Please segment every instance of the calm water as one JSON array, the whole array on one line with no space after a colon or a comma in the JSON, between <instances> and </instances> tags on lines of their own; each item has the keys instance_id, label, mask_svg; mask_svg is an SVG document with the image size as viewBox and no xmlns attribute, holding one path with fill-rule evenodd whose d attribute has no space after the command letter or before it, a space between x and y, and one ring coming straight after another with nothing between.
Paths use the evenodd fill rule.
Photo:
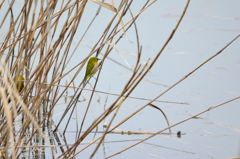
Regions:
<instances>
[{"instance_id":1,"label":"calm water","mask_svg":"<svg viewBox=\"0 0 240 159\"><path fill-rule=\"evenodd\" d=\"M236 0L229 1L225 0L193 0L190 4L185 17L175 35L150 72L130 96L151 99L156 97L210 57L220 50L240 33L240 12L239 8L240 2ZM198 118L190 120L171 129L174 134L180 131L186 134L179 138L175 135L171 137L167 135L158 135L113 158L124 158L128 159L135 158L192 158L196 159L209 158L228 158L240 156L240 106L240 100L237 100L205 113ZM171 125L183 120L208 108L236 97L240 95L240 39L238 39L219 55L195 72L189 77L157 100L178 102L187 104L177 104L158 102L153 103L164 111ZM141 63L143 63L157 54L174 28L184 8L186 1L171 1L158 1L142 14L137 21L140 42L143 48ZM98 90L120 94L132 72L108 59L104 63L96 90ZM155 109L147 107L117 129L119 131L143 131L156 132L165 129L167 125L163 115ZM79 62L78 58L86 56L108 22L112 15L110 11L103 9L101 13L77 51L82 55L75 54L69 66L69 70ZM150 135L130 135L108 134L94 158L103 158L119 151ZM134 30L130 30L109 56L127 67L123 57L133 68L136 61L136 54L137 50ZM106 99L106 106L110 106L117 96L98 93L93 99L84 129L103 112ZM149 101L129 98L122 106L112 125L112 127ZM69 144L74 144L76 127L74 117L72 123L69 127L66 137ZM94 15L89 8L97 9L97 5L92 3L87 6L85 19L86 23L81 25L83 31ZM61 113L66 108L63 99L57 108L54 120L58 122ZM87 105L87 102L80 102L77 106L78 116L80 120ZM142 6L143 1L135 1L132 5L132 11L135 15ZM78 158L88 158L95 147L94 145L76 157ZM94 133L84 141L85 145L93 140ZM90 98L90 92L84 90L83 94L86 98ZM123 22L127 22L131 15L127 15ZM79 31L75 37L80 37L83 33ZM78 80L83 79L83 71ZM75 38L74 45L80 40ZM108 124L110 118L104 122ZM79 146L79 150L86 145ZM104 130L100 126L99 131ZM102 134L96 134L96 138ZM95 80L91 79L92 85ZM70 90L69 94L74 93ZM100 102L96 101L100 98Z\"/></svg>"}]
</instances>

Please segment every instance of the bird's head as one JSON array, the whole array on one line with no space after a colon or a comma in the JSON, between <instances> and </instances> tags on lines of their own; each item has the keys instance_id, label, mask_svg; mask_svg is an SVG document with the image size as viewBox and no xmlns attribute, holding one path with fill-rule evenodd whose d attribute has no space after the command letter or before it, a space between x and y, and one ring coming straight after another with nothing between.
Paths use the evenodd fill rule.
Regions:
<instances>
[{"instance_id":1,"label":"bird's head","mask_svg":"<svg viewBox=\"0 0 240 159\"><path fill-rule=\"evenodd\" d=\"M89 60L89 61L96 62L101 59L98 58L96 57L91 57Z\"/></svg>"},{"instance_id":2,"label":"bird's head","mask_svg":"<svg viewBox=\"0 0 240 159\"><path fill-rule=\"evenodd\" d=\"M20 81L24 81L25 79L23 76L19 75L17 80Z\"/></svg>"}]
</instances>

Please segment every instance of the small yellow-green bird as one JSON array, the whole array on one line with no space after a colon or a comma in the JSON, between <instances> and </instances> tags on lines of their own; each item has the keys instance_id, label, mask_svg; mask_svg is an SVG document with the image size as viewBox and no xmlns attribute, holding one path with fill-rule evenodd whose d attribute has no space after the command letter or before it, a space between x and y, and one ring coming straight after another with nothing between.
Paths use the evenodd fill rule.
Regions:
<instances>
[{"instance_id":1,"label":"small yellow-green bird","mask_svg":"<svg viewBox=\"0 0 240 159\"><path fill-rule=\"evenodd\" d=\"M19 75L15 84L16 84L16 87L19 93L21 92L24 87L24 82L25 78L23 76ZM10 97L8 100L8 103L12 102L11 101Z\"/></svg>"},{"instance_id":2,"label":"small yellow-green bird","mask_svg":"<svg viewBox=\"0 0 240 159\"><path fill-rule=\"evenodd\" d=\"M16 86L17 89L19 93L21 92L24 87L24 82L25 78L23 76L19 75L17 79Z\"/></svg>"},{"instance_id":3,"label":"small yellow-green bird","mask_svg":"<svg viewBox=\"0 0 240 159\"><path fill-rule=\"evenodd\" d=\"M85 76L83 82L85 86L86 84L87 79L93 76L98 70L98 60L101 60L96 57L91 57L88 61L87 65L86 70Z\"/></svg>"}]
</instances>

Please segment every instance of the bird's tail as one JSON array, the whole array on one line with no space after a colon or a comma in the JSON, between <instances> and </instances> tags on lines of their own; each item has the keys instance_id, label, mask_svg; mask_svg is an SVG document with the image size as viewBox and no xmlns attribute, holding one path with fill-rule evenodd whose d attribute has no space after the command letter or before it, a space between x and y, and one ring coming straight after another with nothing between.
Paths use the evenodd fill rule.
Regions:
<instances>
[{"instance_id":1,"label":"bird's tail","mask_svg":"<svg viewBox=\"0 0 240 159\"><path fill-rule=\"evenodd\" d=\"M82 82L82 87L85 87L87 83L87 78L88 80L87 76L85 76Z\"/></svg>"}]
</instances>

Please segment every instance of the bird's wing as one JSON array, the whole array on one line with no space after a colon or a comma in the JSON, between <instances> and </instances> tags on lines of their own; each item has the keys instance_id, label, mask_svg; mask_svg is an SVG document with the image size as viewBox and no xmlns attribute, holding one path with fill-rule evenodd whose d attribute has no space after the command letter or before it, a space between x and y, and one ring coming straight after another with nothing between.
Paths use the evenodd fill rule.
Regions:
<instances>
[{"instance_id":1,"label":"bird's wing","mask_svg":"<svg viewBox=\"0 0 240 159\"><path fill-rule=\"evenodd\" d=\"M93 61L92 63L88 63L87 66L86 70L85 79L90 78L87 76L91 75L91 72L94 66L94 65Z\"/></svg>"}]
</instances>

